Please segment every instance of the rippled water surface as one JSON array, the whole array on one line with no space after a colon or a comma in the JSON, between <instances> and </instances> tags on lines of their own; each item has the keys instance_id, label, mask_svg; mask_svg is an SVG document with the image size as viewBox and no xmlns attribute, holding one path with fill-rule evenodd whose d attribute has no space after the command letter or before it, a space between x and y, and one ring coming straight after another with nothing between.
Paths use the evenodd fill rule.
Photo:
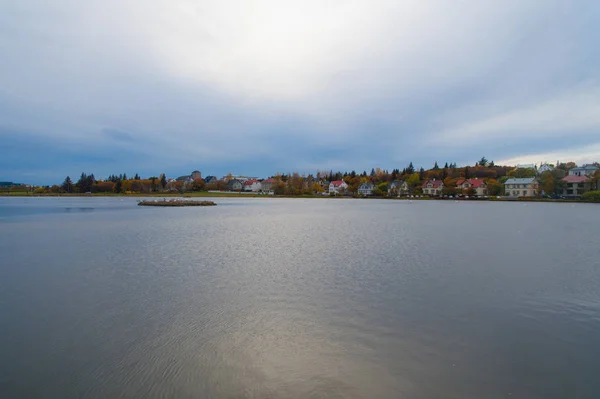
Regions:
<instances>
[{"instance_id":1,"label":"rippled water surface","mask_svg":"<svg viewBox=\"0 0 600 399\"><path fill-rule=\"evenodd\" d=\"M0 397L5 398L594 398L600 397L600 206L590 204L474 203L323 199L215 199L219 206L204 208L138 208L133 198L0 198Z\"/></svg>"}]
</instances>

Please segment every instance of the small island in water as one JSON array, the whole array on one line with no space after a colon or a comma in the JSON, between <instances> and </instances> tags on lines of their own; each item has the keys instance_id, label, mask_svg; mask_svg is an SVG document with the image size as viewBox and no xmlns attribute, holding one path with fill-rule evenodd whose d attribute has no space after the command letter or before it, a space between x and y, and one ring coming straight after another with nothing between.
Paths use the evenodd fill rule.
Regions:
<instances>
[{"instance_id":1,"label":"small island in water","mask_svg":"<svg viewBox=\"0 0 600 399\"><path fill-rule=\"evenodd\" d=\"M150 200L138 201L138 206L153 206L172 207L195 206L216 206L217 204L212 201L206 201L179 199L165 199L161 200Z\"/></svg>"}]
</instances>

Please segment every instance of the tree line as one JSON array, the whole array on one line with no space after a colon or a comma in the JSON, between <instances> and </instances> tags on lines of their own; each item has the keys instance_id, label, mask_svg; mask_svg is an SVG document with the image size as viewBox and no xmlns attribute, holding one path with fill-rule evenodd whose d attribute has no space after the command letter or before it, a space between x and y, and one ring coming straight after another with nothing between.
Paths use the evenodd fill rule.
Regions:
<instances>
[{"instance_id":1,"label":"tree line","mask_svg":"<svg viewBox=\"0 0 600 399\"><path fill-rule=\"evenodd\" d=\"M444 182L443 194L448 195L462 194L462 190L457 187L457 182L462 179L480 178L487 182L489 195L504 195L504 182L511 177L520 178L537 176L537 171L532 168L516 168L512 166L499 166L483 157L472 166L457 167L456 163L446 163L441 167L436 161L431 169L415 168L412 162L402 169L396 168L390 171L373 167L370 172L343 171L318 171L313 174L301 174L297 172L280 173L270 176L275 182L271 188L276 195L309 195L321 193L327 190L329 182L342 180L348 185L347 194L356 195L361 184L370 183L375 184L374 195L386 196L393 181L405 181L411 194L421 194L421 185L428 180L440 180ZM62 184L49 187L39 188L37 192L66 193L140 193L201 191L212 190L227 191L227 178L207 183L202 178L189 181L168 181L164 173L157 176L142 178L136 173L133 178L128 178L127 174L113 174L104 180L96 180L94 174L82 173L78 180L74 183L68 175ZM561 194L564 186L562 179L570 168L575 167L574 162L558 163L554 169L538 176L540 190L548 194ZM598 177L594 177L597 185Z\"/></svg>"}]
</instances>

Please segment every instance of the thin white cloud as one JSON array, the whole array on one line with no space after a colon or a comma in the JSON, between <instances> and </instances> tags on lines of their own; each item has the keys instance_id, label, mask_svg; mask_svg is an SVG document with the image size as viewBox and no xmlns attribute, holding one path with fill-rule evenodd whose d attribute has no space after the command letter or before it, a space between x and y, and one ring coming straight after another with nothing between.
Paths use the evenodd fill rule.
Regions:
<instances>
[{"instance_id":1,"label":"thin white cloud","mask_svg":"<svg viewBox=\"0 0 600 399\"><path fill-rule=\"evenodd\" d=\"M600 132L600 87L591 83L549 99L544 99L540 102L521 107L499 114L464 124L441 132L432 136L430 140L439 144L461 146L478 144L485 142L527 137L532 138L568 137L577 132Z\"/></svg>"},{"instance_id":2,"label":"thin white cloud","mask_svg":"<svg viewBox=\"0 0 600 399\"><path fill-rule=\"evenodd\" d=\"M548 163L555 164L557 161L564 162L572 161L578 164L586 164L600 161L600 142L594 144L583 146L577 146L569 149L552 151L541 153L528 153L510 158L500 160L496 163L500 165L535 164Z\"/></svg>"}]
</instances>

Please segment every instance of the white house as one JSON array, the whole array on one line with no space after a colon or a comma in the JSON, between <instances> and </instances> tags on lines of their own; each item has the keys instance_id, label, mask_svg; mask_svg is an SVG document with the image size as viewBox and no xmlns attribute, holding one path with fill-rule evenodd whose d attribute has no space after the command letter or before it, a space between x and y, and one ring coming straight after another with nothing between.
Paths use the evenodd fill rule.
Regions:
<instances>
[{"instance_id":1,"label":"white house","mask_svg":"<svg viewBox=\"0 0 600 399\"><path fill-rule=\"evenodd\" d=\"M373 191L375 187L375 185L371 183L367 182L368 183L361 183L358 189L358 194L362 196L369 196L373 195Z\"/></svg>"},{"instance_id":2,"label":"white house","mask_svg":"<svg viewBox=\"0 0 600 399\"><path fill-rule=\"evenodd\" d=\"M544 173L548 171L553 171L554 169L554 167L548 164L541 164L537 171L539 175L540 174Z\"/></svg>"},{"instance_id":3,"label":"white house","mask_svg":"<svg viewBox=\"0 0 600 399\"><path fill-rule=\"evenodd\" d=\"M348 185L342 180L338 180L340 181L332 181L329 185L329 194L333 193L335 194L345 192L348 187Z\"/></svg>"},{"instance_id":4,"label":"white house","mask_svg":"<svg viewBox=\"0 0 600 399\"><path fill-rule=\"evenodd\" d=\"M511 178L507 180L504 184L505 188L505 193L507 196L522 197L531 197L536 195L537 189L537 181L535 177L531 177L529 178Z\"/></svg>"},{"instance_id":5,"label":"white house","mask_svg":"<svg viewBox=\"0 0 600 399\"><path fill-rule=\"evenodd\" d=\"M592 176L594 175L596 171L600 170L600 168L594 165L588 164L590 165L584 165L580 167L576 167L569 170L569 175L584 176Z\"/></svg>"},{"instance_id":6,"label":"white house","mask_svg":"<svg viewBox=\"0 0 600 399\"><path fill-rule=\"evenodd\" d=\"M243 191L252 192L257 192L261 190L261 184L258 180L253 179L249 180L248 180L243 183Z\"/></svg>"}]
</instances>

